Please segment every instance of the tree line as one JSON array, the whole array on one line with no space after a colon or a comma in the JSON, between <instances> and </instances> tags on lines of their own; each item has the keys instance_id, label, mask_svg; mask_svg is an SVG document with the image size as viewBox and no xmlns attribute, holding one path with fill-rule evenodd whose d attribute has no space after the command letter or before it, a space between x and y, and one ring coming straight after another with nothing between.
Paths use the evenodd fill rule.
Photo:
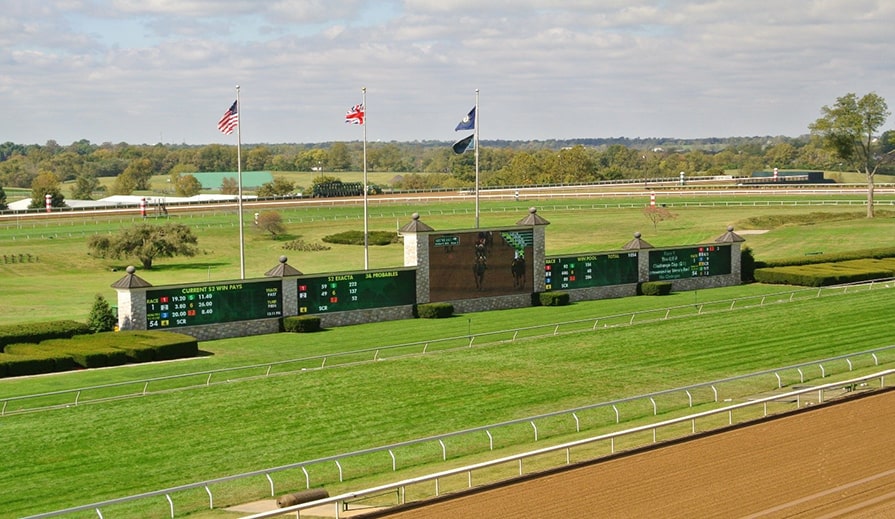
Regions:
<instances>
[{"instance_id":1,"label":"tree line","mask_svg":"<svg viewBox=\"0 0 895 519\"><path fill-rule=\"evenodd\" d=\"M866 174L891 171L891 158L895 143L895 131L877 133L889 115L884 99L872 93L859 98L850 93L820 111L824 115L808 127L811 133L797 137L767 136L698 139L623 138L526 141L482 140L479 152L479 177L481 186L515 186L572 183L618 179L677 178L681 172L692 175L720 175L734 170L743 176L759 170L792 169L854 171ZM81 140L66 146L50 141L42 145L7 142L0 144L0 186L31 188L34 207L43 206L45 194L50 194L54 207L64 204L60 183L68 183L72 199L90 199L99 194L127 194L148 189L152 175L170 175L172 187L181 195L197 194L201 186L191 173L236 170L237 147L217 144L201 145L102 143ZM367 143L367 171L396 172L393 188L416 189L471 186L475 180L475 153L454 154L450 142L434 141ZM330 179L339 172L363 170L361 141L306 144L246 144L242 145L243 171L316 172ZM116 178L108 193L101 193L99 178ZM223 185L220 190L227 193L237 187Z\"/></svg>"}]
</instances>

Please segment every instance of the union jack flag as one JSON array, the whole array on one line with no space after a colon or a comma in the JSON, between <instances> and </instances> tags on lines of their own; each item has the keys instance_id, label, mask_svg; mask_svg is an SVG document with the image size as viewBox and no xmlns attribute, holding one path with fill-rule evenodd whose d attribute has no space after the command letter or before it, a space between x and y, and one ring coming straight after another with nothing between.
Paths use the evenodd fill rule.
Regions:
<instances>
[{"instance_id":1,"label":"union jack flag","mask_svg":"<svg viewBox=\"0 0 895 519\"><path fill-rule=\"evenodd\" d=\"M218 123L218 129L223 133L229 136L238 125L238 118L237 101L234 102L221 118Z\"/></svg>"},{"instance_id":2,"label":"union jack flag","mask_svg":"<svg viewBox=\"0 0 895 519\"><path fill-rule=\"evenodd\" d=\"M363 104L358 104L349 109L345 116L345 121L346 123L362 125L364 124L365 108Z\"/></svg>"}]
</instances>

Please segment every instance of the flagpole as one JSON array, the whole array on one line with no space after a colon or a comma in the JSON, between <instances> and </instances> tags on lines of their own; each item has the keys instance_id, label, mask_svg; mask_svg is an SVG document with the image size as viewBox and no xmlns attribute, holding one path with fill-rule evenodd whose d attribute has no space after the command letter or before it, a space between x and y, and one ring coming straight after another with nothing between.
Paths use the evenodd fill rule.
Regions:
<instances>
[{"instance_id":1,"label":"flagpole","mask_svg":"<svg viewBox=\"0 0 895 519\"><path fill-rule=\"evenodd\" d=\"M241 279L245 279L245 262L244 239L243 206L243 186L241 170L241 126L242 120L237 120L237 167L238 189L238 209L239 229L240 273ZM236 93L237 115L241 117L242 108L239 99L240 86L236 84Z\"/></svg>"},{"instance_id":2,"label":"flagpole","mask_svg":"<svg viewBox=\"0 0 895 519\"><path fill-rule=\"evenodd\" d=\"M479 103L479 89L475 89L475 109L474 132L475 160L475 228L479 228L479 145L479 128L480 114L478 105Z\"/></svg>"},{"instance_id":3,"label":"flagpole","mask_svg":"<svg viewBox=\"0 0 895 519\"><path fill-rule=\"evenodd\" d=\"M368 229L368 197L367 174L367 155L366 151L367 137L367 120L366 97L366 87L362 87L362 105L364 113L363 118L363 200L364 222L364 268L366 271L369 267Z\"/></svg>"}]
</instances>

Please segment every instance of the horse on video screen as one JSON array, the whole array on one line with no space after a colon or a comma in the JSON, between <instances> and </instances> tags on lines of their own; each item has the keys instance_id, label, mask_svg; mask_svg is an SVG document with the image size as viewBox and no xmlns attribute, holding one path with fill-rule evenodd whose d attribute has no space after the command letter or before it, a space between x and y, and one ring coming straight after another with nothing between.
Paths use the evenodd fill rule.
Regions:
<instances>
[{"instance_id":1,"label":"horse on video screen","mask_svg":"<svg viewBox=\"0 0 895 519\"><path fill-rule=\"evenodd\" d=\"M472 267L476 287L479 291L483 289L484 275L487 268L486 258L483 256L479 256L477 255L473 264L473 269Z\"/></svg>"},{"instance_id":2,"label":"horse on video screen","mask_svg":"<svg viewBox=\"0 0 895 519\"><path fill-rule=\"evenodd\" d=\"M513 287L521 289L525 287L525 280L526 266L524 257L518 256L511 262L511 270L513 278Z\"/></svg>"}]
</instances>

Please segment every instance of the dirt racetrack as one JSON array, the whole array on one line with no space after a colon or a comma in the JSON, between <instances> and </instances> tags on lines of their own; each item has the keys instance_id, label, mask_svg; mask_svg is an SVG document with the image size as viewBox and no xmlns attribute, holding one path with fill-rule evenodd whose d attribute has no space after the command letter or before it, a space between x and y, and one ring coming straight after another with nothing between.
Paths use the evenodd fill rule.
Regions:
<instances>
[{"instance_id":1,"label":"dirt racetrack","mask_svg":"<svg viewBox=\"0 0 895 519\"><path fill-rule=\"evenodd\" d=\"M792 414L699 437L694 440L676 442L536 477L532 476L506 484L437 499L429 504L362 516L423 519L494 518L803 518L895 518L895 391L885 391L814 407Z\"/></svg>"}]
</instances>

